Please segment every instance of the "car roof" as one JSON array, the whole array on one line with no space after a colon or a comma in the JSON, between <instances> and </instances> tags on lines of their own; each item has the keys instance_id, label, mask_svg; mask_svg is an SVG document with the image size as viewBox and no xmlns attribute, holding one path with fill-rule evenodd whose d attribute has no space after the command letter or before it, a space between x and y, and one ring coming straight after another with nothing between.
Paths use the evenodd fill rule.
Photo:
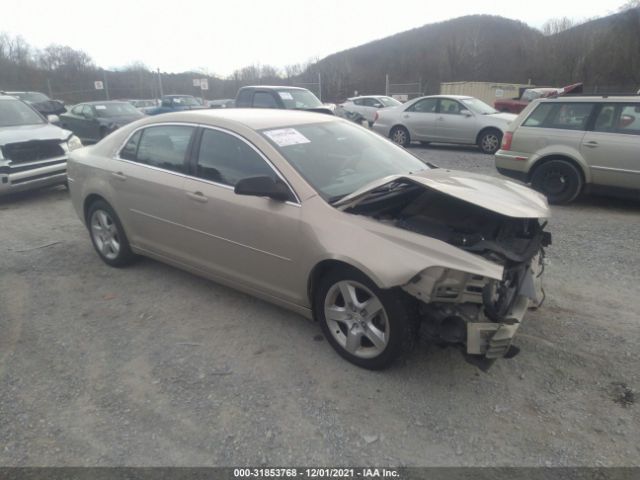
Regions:
<instances>
[{"instance_id":1,"label":"car roof","mask_svg":"<svg viewBox=\"0 0 640 480\"><path fill-rule=\"evenodd\" d=\"M269 128L275 128L317 123L325 123L342 120L337 117L323 113L319 113L296 110L274 109L232 108L234 109L207 109L176 112L164 114L149 118L164 122L186 122L208 124L213 126L236 125L243 125L254 130L259 130ZM149 124L157 123L152 120L148 120Z\"/></svg>"},{"instance_id":2,"label":"car roof","mask_svg":"<svg viewBox=\"0 0 640 480\"><path fill-rule=\"evenodd\" d=\"M468 95L442 94L440 95L432 95L420 97L418 98L446 98L461 99L469 99L476 98Z\"/></svg>"},{"instance_id":3,"label":"car roof","mask_svg":"<svg viewBox=\"0 0 640 480\"><path fill-rule=\"evenodd\" d=\"M19 99L15 97L10 95L9 92L4 92L7 94L0 94L0 100L19 100Z\"/></svg>"},{"instance_id":4,"label":"car roof","mask_svg":"<svg viewBox=\"0 0 640 480\"><path fill-rule=\"evenodd\" d=\"M113 104L117 104L128 103L128 100L107 100L103 101L93 101L81 102L77 104L73 106L82 105L96 105Z\"/></svg>"},{"instance_id":5,"label":"car roof","mask_svg":"<svg viewBox=\"0 0 640 480\"><path fill-rule=\"evenodd\" d=\"M614 96L601 95L583 96L564 95L564 96L542 98L536 100L539 102L565 102L577 103L588 102L602 102L606 103L617 102L629 102L640 103L640 96L636 95Z\"/></svg>"},{"instance_id":6,"label":"car roof","mask_svg":"<svg viewBox=\"0 0 640 480\"><path fill-rule=\"evenodd\" d=\"M301 87L282 85L252 85L250 86L245 86L240 88L243 89L247 89L251 88L256 89L279 89L300 90L308 90L308 89Z\"/></svg>"}]
</instances>

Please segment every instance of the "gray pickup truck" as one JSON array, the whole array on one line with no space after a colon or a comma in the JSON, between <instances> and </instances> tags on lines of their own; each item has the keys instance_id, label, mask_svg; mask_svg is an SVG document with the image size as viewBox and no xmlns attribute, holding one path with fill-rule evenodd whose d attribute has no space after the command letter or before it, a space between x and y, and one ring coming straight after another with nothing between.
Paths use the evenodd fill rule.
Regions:
<instances>
[{"instance_id":1,"label":"gray pickup truck","mask_svg":"<svg viewBox=\"0 0 640 480\"><path fill-rule=\"evenodd\" d=\"M324 104L310 91L304 88L288 86L261 86L247 86L240 88L236 96L235 105L236 108L261 108L292 109L303 110L334 115L335 105L331 104Z\"/></svg>"}]
</instances>

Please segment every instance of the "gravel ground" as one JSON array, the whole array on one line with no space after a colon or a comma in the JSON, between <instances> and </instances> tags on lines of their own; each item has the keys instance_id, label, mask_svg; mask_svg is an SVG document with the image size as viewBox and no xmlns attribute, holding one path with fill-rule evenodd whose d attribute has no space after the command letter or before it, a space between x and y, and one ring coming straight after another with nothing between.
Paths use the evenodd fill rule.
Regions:
<instances>
[{"instance_id":1,"label":"gravel ground","mask_svg":"<svg viewBox=\"0 0 640 480\"><path fill-rule=\"evenodd\" d=\"M640 466L640 407L635 403L639 390L640 296L640 204L594 196L565 207L554 207L550 226L555 242L548 250L544 307L528 315L515 342L523 350L515 359L498 361L486 374L470 364L455 349L440 349L422 341L403 363L383 372L368 372L344 362L323 339L318 326L290 312L149 259L123 270L107 268L98 258L62 187L17 196L0 202L0 466L225 465L383 465L396 466L493 465L518 466ZM471 149L448 147L412 148L414 153L441 166L495 175L492 158Z\"/></svg>"}]
</instances>

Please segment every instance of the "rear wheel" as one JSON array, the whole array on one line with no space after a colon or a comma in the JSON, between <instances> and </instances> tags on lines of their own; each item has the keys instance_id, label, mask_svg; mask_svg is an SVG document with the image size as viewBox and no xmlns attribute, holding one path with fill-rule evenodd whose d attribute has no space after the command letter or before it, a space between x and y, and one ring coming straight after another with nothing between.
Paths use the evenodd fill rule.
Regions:
<instances>
[{"instance_id":1,"label":"rear wheel","mask_svg":"<svg viewBox=\"0 0 640 480\"><path fill-rule=\"evenodd\" d=\"M372 281L359 271L346 267L330 271L321 279L316 290L314 300L314 312L327 339L337 353L350 362L361 367L374 370L386 368L402 353L407 350L415 336L415 322L408 304L401 296L399 292L379 289Z\"/></svg>"},{"instance_id":2,"label":"rear wheel","mask_svg":"<svg viewBox=\"0 0 640 480\"><path fill-rule=\"evenodd\" d=\"M493 154L499 149L502 139L502 134L499 130L491 129L482 133L478 140L478 145L484 154Z\"/></svg>"},{"instance_id":3,"label":"rear wheel","mask_svg":"<svg viewBox=\"0 0 640 480\"><path fill-rule=\"evenodd\" d=\"M401 126L397 126L392 129L390 133L390 137L393 142L404 147L408 147L411 141L409 132L406 128Z\"/></svg>"},{"instance_id":4,"label":"rear wheel","mask_svg":"<svg viewBox=\"0 0 640 480\"><path fill-rule=\"evenodd\" d=\"M104 262L113 267L120 267L128 265L135 259L135 255L131 250L129 243L121 223L116 213L109 204L101 200L97 200L90 205L87 215L88 225L92 242L97 253Z\"/></svg>"},{"instance_id":5,"label":"rear wheel","mask_svg":"<svg viewBox=\"0 0 640 480\"><path fill-rule=\"evenodd\" d=\"M552 160L544 163L535 169L531 179L532 187L545 195L551 204L564 204L572 202L581 192L583 185L582 175L576 166L569 162L564 160Z\"/></svg>"}]
</instances>

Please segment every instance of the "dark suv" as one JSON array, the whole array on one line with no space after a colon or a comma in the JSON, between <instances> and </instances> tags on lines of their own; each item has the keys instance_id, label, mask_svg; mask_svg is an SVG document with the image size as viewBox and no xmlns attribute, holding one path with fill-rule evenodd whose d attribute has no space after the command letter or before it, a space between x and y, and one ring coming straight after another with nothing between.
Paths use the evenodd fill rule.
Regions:
<instances>
[{"instance_id":1,"label":"dark suv","mask_svg":"<svg viewBox=\"0 0 640 480\"><path fill-rule=\"evenodd\" d=\"M287 109L294 109L310 111L329 114L334 114L335 105L324 104L310 91L304 88L285 86L247 86L241 88L238 92L235 102L235 107L240 108L264 108Z\"/></svg>"}]
</instances>

